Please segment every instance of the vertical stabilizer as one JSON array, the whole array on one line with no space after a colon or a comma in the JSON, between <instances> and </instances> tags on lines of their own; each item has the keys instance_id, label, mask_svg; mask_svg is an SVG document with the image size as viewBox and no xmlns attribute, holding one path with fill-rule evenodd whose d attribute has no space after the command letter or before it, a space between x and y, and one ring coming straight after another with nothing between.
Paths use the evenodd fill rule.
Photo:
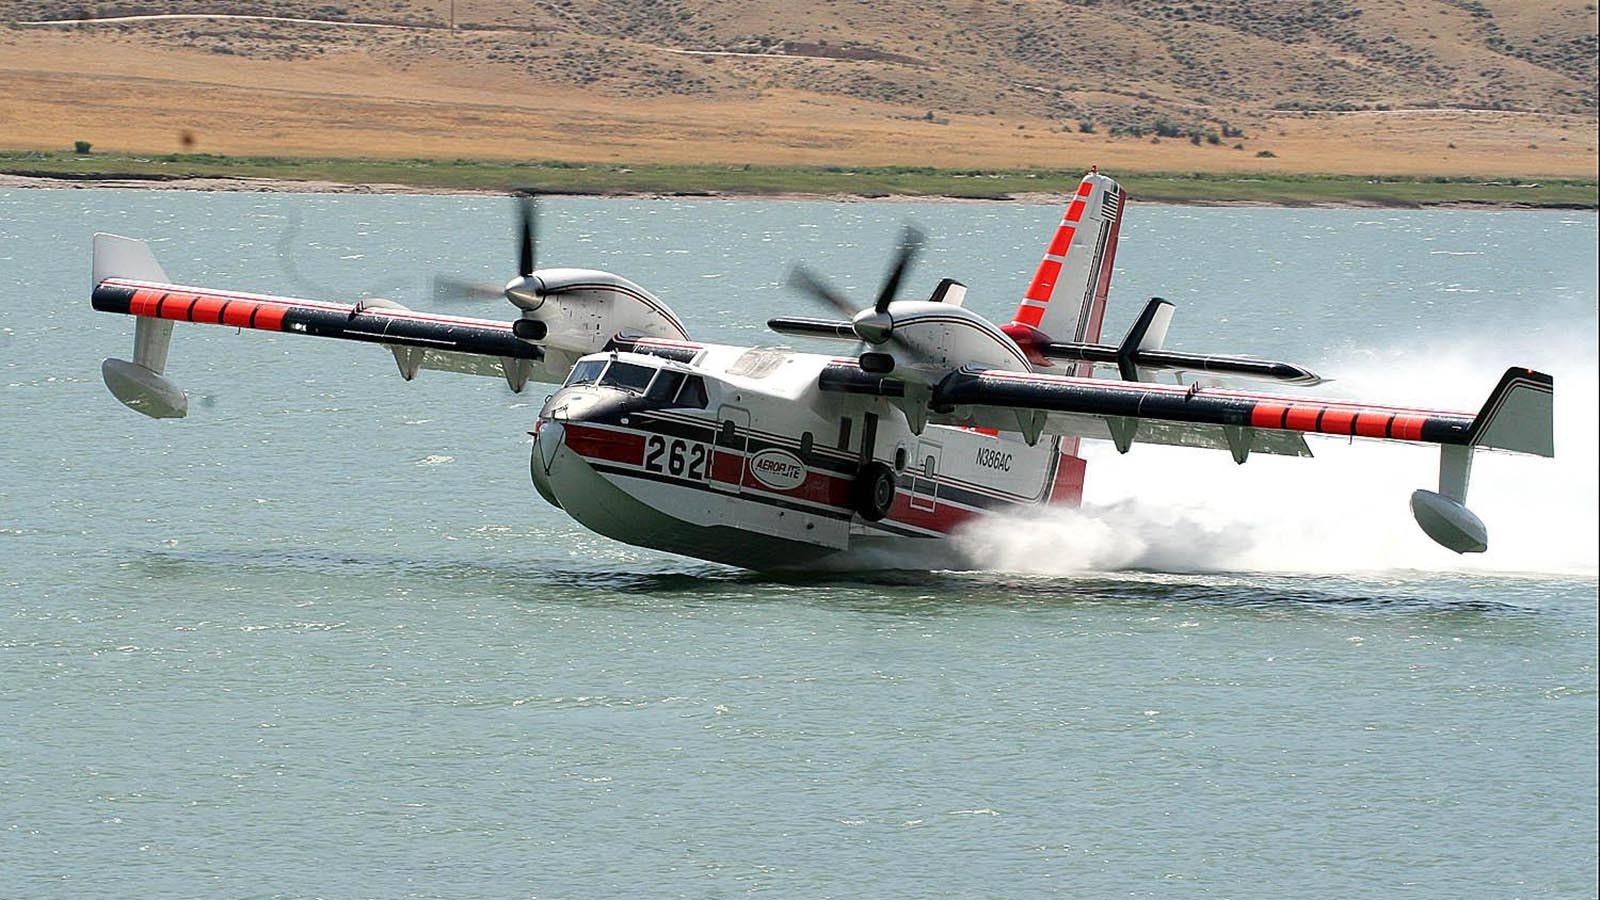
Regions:
<instances>
[{"instance_id":1,"label":"vertical stabilizer","mask_svg":"<svg viewBox=\"0 0 1600 900\"><path fill-rule=\"evenodd\" d=\"M1033 328L1055 341L1095 342L1099 340L1114 261L1125 193L1114 180L1093 170L1081 182L1050 242L1013 320ZM1087 375L1092 366L1082 362L1075 374Z\"/></svg>"},{"instance_id":2,"label":"vertical stabilizer","mask_svg":"<svg viewBox=\"0 0 1600 900\"><path fill-rule=\"evenodd\" d=\"M1051 239L1014 318L1014 322L1037 330L1051 340L1067 342L1099 342L1126 194L1116 181L1093 170L1081 182ZM1047 503L1075 507L1081 503L1087 463L1078 455L1080 440L1076 435L1057 438L1057 465ZM1071 374L1084 377L1092 376L1093 364L1079 361L1071 368Z\"/></svg>"}]
</instances>

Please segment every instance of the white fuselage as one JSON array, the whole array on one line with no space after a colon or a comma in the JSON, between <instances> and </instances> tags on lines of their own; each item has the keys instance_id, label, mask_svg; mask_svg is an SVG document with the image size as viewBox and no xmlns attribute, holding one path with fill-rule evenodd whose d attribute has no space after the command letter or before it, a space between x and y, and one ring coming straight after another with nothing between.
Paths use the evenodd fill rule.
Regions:
<instances>
[{"instance_id":1,"label":"white fuselage","mask_svg":"<svg viewBox=\"0 0 1600 900\"><path fill-rule=\"evenodd\" d=\"M1030 447L1020 435L931 425L915 435L901 409L889 399L821 390L818 377L827 366L854 365L854 358L772 349L650 341L649 354L618 353L587 356L541 410L531 467L539 491L585 526L624 542L752 568L796 567L835 554L945 537L963 523L988 511L1075 499L1081 488L1082 464L1061 454L1051 436ZM893 480L892 498L875 509L862 495L862 482L874 476ZM681 385L692 379L703 387L686 391Z\"/></svg>"}]
</instances>

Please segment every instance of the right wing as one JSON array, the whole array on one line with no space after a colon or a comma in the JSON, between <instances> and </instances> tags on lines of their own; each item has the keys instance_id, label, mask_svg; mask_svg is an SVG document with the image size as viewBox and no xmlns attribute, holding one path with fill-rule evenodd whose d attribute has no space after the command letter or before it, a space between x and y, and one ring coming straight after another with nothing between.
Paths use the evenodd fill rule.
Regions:
<instances>
[{"instance_id":1,"label":"right wing","mask_svg":"<svg viewBox=\"0 0 1600 900\"><path fill-rule=\"evenodd\" d=\"M381 344L393 354L401 375L410 381L421 368L503 378L513 391L520 392L529 380L561 382L566 376L568 359L547 360L544 348L517 335L515 323L412 311L388 301L374 300L347 304L184 286L170 283L145 242L108 234L95 234L92 306L97 310L136 317L134 361L107 359L101 368L107 385L120 401L139 412L155 418L183 417L188 407L183 391L163 377L174 322L191 322ZM530 322L540 333L529 337L542 337L542 323Z\"/></svg>"},{"instance_id":2,"label":"right wing","mask_svg":"<svg viewBox=\"0 0 1600 900\"><path fill-rule=\"evenodd\" d=\"M386 303L345 304L113 278L98 283L91 297L95 310L177 322L212 324L381 344L395 353L403 374L411 378L419 368L483 375L498 375L513 381L522 361L542 360L542 349L515 336L510 322L416 312ZM527 377L511 385L519 392Z\"/></svg>"}]
</instances>

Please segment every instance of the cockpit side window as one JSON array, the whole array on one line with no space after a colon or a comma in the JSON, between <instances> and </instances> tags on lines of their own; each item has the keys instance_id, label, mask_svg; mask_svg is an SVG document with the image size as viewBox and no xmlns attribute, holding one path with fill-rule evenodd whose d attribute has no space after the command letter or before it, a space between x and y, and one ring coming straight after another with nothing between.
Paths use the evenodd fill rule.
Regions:
<instances>
[{"instance_id":1,"label":"cockpit side window","mask_svg":"<svg viewBox=\"0 0 1600 900\"><path fill-rule=\"evenodd\" d=\"M685 379L682 387L678 394L676 405L683 407L690 407L704 409L708 404L706 389L702 378L697 375L689 375Z\"/></svg>"},{"instance_id":2,"label":"cockpit side window","mask_svg":"<svg viewBox=\"0 0 1600 900\"><path fill-rule=\"evenodd\" d=\"M661 370L645 394L648 399L669 405L676 395L685 377L684 373L670 370Z\"/></svg>"},{"instance_id":3,"label":"cockpit side window","mask_svg":"<svg viewBox=\"0 0 1600 900\"><path fill-rule=\"evenodd\" d=\"M619 388L639 393L644 391L657 371L655 368L631 363L613 361L599 381L599 385Z\"/></svg>"},{"instance_id":4,"label":"cockpit side window","mask_svg":"<svg viewBox=\"0 0 1600 900\"><path fill-rule=\"evenodd\" d=\"M605 367L607 361L603 360L587 360L577 363L571 371L564 385L569 386L588 384L592 384L598 381L602 371Z\"/></svg>"}]
</instances>

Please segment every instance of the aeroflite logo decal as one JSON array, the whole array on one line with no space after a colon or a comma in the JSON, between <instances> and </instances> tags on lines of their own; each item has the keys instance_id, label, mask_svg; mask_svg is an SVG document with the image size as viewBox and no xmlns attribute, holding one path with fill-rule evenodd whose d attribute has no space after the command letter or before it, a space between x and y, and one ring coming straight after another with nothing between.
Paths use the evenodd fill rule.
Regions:
<instances>
[{"instance_id":1,"label":"aeroflite logo decal","mask_svg":"<svg viewBox=\"0 0 1600 900\"><path fill-rule=\"evenodd\" d=\"M806 466L796 457L787 451L779 449L767 449L755 454L750 460L751 473L759 483L775 490L786 491L797 487L804 483L808 474Z\"/></svg>"}]
</instances>

